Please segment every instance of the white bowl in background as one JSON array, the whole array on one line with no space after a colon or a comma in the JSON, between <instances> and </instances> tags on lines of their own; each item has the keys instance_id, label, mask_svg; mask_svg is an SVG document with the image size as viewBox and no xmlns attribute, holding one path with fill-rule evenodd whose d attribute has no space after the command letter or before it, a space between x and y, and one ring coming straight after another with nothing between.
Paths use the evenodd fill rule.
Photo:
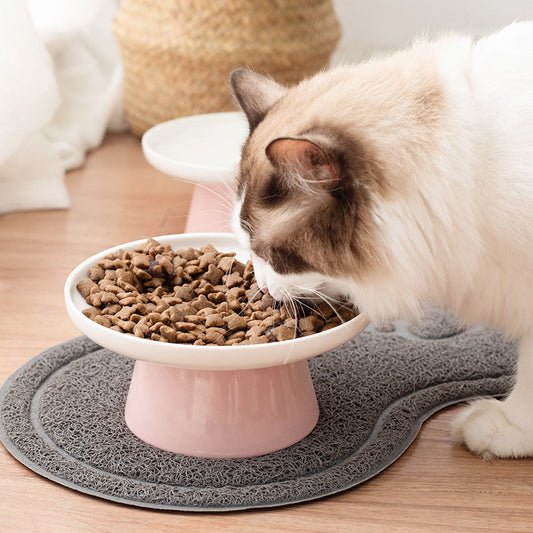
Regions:
<instances>
[{"instance_id":1,"label":"white bowl in background","mask_svg":"<svg viewBox=\"0 0 533 533\"><path fill-rule=\"evenodd\" d=\"M197 115L179 118L161 123L149 129L142 137L142 145L144 154L149 163L157 169L171 176L196 183L231 183L235 176L241 156L241 150L249 132L248 122L242 112L224 112Z\"/></svg>"}]
</instances>

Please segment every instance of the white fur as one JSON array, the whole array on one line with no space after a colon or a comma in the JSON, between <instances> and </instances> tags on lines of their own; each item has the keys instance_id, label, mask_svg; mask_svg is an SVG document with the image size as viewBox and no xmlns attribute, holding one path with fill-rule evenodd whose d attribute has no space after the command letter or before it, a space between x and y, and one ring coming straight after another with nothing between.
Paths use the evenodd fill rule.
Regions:
<instances>
[{"instance_id":1,"label":"white fur","mask_svg":"<svg viewBox=\"0 0 533 533\"><path fill-rule=\"evenodd\" d=\"M428 46L428 53L433 54L440 86L445 96L447 114L440 124L431 150L423 148L413 152L416 163L410 167L410 188L406 193L373 197L373 222L384 245L381 259L385 267L361 278L338 280L320 278L317 274L280 276L264 261L254 261L257 276L276 298L311 284L347 293L356 305L374 321L390 320L400 316L418 316L423 305L430 303L450 309L467 324L485 323L497 327L510 336L522 339L516 387L505 401L486 400L475 402L462 413L454 425L453 436L457 442L465 443L475 452L487 457L520 457L533 455L533 416L529 407L533 404L533 61L533 22L514 24L476 42L464 37L447 38Z\"/></svg>"},{"instance_id":2,"label":"white fur","mask_svg":"<svg viewBox=\"0 0 533 533\"><path fill-rule=\"evenodd\" d=\"M450 59L451 52L446 48L437 55L442 82L450 101L447 127L440 132L439 151L432 155L433 161L428 173L417 181L419 194L408 202L388 202L376 197L374 217L382 232L392 267L387 279L370 279L360 286L354 284L351 292L373 319L419 311L421 303L430 301L450 307L467 323L487 322L514 336L533 335L533 90L533 67L530 60L533 49L533 23L523 23L510 26L468 48L455 45L452 49L457 56L455 61ZM439 253L429 253L432 246Z\"/></svg>"}]
</instances>

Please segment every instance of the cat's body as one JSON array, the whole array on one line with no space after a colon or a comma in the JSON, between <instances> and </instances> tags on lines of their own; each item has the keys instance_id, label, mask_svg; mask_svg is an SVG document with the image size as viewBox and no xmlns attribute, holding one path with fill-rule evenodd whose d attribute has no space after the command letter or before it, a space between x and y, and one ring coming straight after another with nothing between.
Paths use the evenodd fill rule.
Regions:
<instances>
[{"instance_id":1,"label":"cat's body","mask_svg":"<svg viewBox=\"0 0 533 533\"><path fill-rule=\"evenodd\" d=\"M533 22L515 24L479 41L454 35L432 43L421 41L408 50L356 66L343 66L320 74L289 90L247 71L237 71L232 77L235 95L250 120L251 134L243 150L239 183L239 203L236 210L236 228L250 245L258 278L277 299L318 289L347 295L373 321L391 320L400 316L416 317L426 303L449 309L468 325L483 323L497 327L510 336L522 339L517 385L505 403L488 400L472 404L454 424L454 437L484 456L521 456L533 454L533 416L528 409L533 400L533 66Z\"/></svg>"}]
</instances>

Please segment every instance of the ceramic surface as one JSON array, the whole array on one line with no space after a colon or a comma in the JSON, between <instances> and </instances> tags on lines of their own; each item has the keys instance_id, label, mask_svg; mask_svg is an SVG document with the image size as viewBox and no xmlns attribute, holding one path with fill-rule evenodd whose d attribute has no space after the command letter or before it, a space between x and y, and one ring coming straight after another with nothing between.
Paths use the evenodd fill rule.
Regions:
<instances>
[{"instance_id":1,"label":"ceramic surface","mask_svg":"<svg viewBox=\"0 0 533 533\"><path fill-rule=\"evenodd\" d=\"M233 180L240 160L242 147L249 133L248 124L243 112L225 112L190 116L176 119L159 124L151 128L143 135L142 144L144 154L149 163L159 170L171 176L197 183L229 183Z\"/></svg>"}]
</instances>

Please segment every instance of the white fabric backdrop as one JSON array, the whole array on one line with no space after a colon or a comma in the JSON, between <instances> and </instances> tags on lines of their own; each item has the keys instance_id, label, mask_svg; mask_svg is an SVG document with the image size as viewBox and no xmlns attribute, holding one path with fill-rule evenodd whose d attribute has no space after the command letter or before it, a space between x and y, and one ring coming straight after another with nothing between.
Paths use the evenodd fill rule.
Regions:
<instances>
[{"instance_id":1,"label":"white fabric backdrop","mask_svg":"<svg viewBox=\"0 0 533 533\"><path fill-rule=\"evenodd\" d=\"M122 72L119 52L111 31L111 21L120 6L118 0L3 0L0 4L0 113L0 213L17 210L68 207L69 199L64 183L64 171L84 164L86 152L99 145L107 129L125 129L121 100Z\"/></svg>"}]
</instances>

